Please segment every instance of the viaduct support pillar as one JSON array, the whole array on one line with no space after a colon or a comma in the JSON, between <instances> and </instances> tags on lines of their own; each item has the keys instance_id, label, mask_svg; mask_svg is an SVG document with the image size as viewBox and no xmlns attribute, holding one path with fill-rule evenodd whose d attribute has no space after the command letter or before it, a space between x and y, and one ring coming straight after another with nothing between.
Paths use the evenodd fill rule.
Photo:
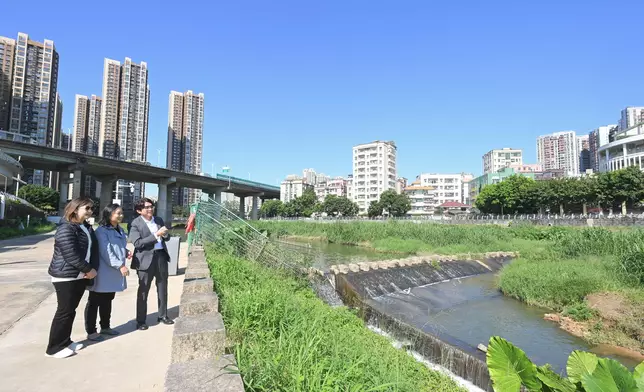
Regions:
<instances>
[{"instance_id":1,"label":"viaduct support pillar","mask_svg":"<svg viewBox=\"0 0 644 392\"><path fill-rule=\"evenodd\" d=\"M101 182L100 203L100 211L102 211L107 205L112 204L113 198L113 193L114 189L117 179L116 177L102 177L96 179Z\"/></svg>"},{"instance_id":2,"label":"viaduct support pillar","mask_svg":"<svg viewBox=\"0 0 644 392\"><path fill-rule=\"evenodd\" d=\"M85 177L83 174L82 170L78 169L76 169L73 173L72 199L73 198L77 198L83 195L84 185L85 181Z\"/></svg>"},{"instance_id":3,"label":"viaduct support pillar","mask_svg":"<svg viewBox=\"0 0 644 392\"><path fill-rule=\"evenodd\" d=\"M245 195L240 195L239 198L240 199L239 204L239 216L243 219L245 219Z\"/></svg>"}]
</instances>

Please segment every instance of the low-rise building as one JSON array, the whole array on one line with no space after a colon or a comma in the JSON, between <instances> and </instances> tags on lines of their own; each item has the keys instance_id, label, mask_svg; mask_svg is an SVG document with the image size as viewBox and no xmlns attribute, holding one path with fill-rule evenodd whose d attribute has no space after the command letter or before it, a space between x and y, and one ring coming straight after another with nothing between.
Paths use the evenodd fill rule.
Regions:
<instances>
[{"instance_id":1,"label":"low-rise building","mask_svg":"<svg viewBox=\"0 0 644 392\"><path fill-rule=\"evenodd\" d=\"M313 188L313 186L308 184L305 179L295 175L290 175L281 183L280 190L280 198L283 203L286 203L298 197L301 197L305 190L309 188Z\"/></svg>"},{"instance_id":2,"label":"low-rise building","mask_svg":"<svg viewBox=\"0 0 644 392\"><path fill-rule=\"evenodd\" d=\"M411 202L411 210L407 213L412 216L419 215L430 215L434 213L434 209L437 204L434 198L434 192L435 188L431 186L424 186L420 185L421 181L422 180L418 179L404 189L404 193L408 196Z\"/></svg>"},{"instance_id":3,"label":"low-rise building","mask_svg":"<svg viewBox=\"0 0 644 392\"><path fill-rule=\"evenodd\" d=\"M633 126L624 130L620 130L615 133L613 141L599 148L598 154L599 156L599 171L604 172L617 170L625 168L629 166L636 166L644 170L644 122Z\"/></svg>"},{"instance_id":4,"label":"low-rise building","mask_svg":"<svg viewBox=\"0 0 644 392\"><path fill-rule=\"evenodd\" d=\"M513 165L523 165L522 150L520 149L507 148L495 149L488 152L483 156L483 173L493 173L503 168Z\"/></svg>"},{"instance_id":5,"label":"low-rise building","mask_svg":"<svg viewBox=\"0 0 644 392\"><path fill-rule=\"evenodd\" d=\"M334 195L340 197L347 197L347 180L342 177L337 177L333 179L318 183L315 187L315 190L318 201L323 202L328 195Z\"/></svg>"}]
</instances>

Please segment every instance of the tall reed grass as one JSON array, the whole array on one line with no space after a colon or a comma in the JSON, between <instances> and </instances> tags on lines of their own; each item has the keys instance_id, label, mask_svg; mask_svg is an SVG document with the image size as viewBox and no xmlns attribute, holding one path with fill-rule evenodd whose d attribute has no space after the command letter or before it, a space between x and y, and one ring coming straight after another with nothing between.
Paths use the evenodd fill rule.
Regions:
<instances>
[{"instance_id":1,"label":"tall reed grass","mask_svg":"<svg viewBox=\"0 0 644 392\"><path fill-rule=\"evenodd\" d=\"M283 273L244 259L218 253L211 247L207 253L228 334L233 343L238 364L247 391L308 391L312 392L337 391L462 391L453 380L420 364L404 351L394 348L388 340L368 330L360 319L345 308L331 308L318 299L306 284Z\"/></svg>"}]
</instances>

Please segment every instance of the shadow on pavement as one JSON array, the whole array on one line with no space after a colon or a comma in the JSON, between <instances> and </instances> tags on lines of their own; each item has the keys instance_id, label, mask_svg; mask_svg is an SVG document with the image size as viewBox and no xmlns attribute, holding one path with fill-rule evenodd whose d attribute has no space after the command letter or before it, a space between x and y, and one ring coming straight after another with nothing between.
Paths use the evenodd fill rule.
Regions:
<instances>
[{"instance_id":1,"label":"shadow on pavement","mask_svg":"<svg viewBox=\"0 0 644 392\"><path fill-rule=\"evenodd\" d=\"M5 240L0 240L0 253L11 251L17 248L22 248L32 246L34 246L43 241L52 238L55 232L50 232L52 233L34 235L9 239Z\"/></svg>"}]
</instances>

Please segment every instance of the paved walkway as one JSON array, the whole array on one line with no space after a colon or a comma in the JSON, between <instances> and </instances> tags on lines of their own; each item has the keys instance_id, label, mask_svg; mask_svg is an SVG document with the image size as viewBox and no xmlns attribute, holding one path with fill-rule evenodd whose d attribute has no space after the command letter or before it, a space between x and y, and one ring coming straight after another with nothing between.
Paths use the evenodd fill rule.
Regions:
<instances>
[{"instance_id":1,"label":"paved walkway","mask_svg":"<svg viewBox=\"0 0 644 392\"><path fill-rule=\"evenodd\" d=\"M113 304L112 326L122 334L102 342L90 345L71 358L60 360L45 357L44 353L51 321L56 308L56 295L47 295L54 290L46 288L48 282L47 271L53 241L51 237L38 240L37 238L13 240L18 248L6 249L6 242L0 243L0 316L3 323L14 324L0 336L0 391L24 392L53 391L90 391L95 392L110 391L162 391L166 369L169 365L173 326L156 325L157 309L155 290L151 290L148 308L150 329L146 331L135 331L135 302L137 282L135 273L128 280L128 290L117 294ZM169 278L169 317L176 318L182 289L183 275ZM87 294L78 309L72 337L77 342L85 339L83 312ZM26 300L24 296L30 296L29 286L31 282L39 296L46 296L45 300ZM4 284L28 292L5 293ZM180 268L186 265L186 247L182 246ZM12 307L11 302L12 295L27 306ZM4 312L12 312L14 316L4 318ZM35 303L39 303L33 312L28 309ZM16 323L15 318L19 313L24 313ZM26 268L21 261L26 261L30 267ZM18 260L21 256L26 260Z\"/></svg>"},{"instance_id":2,"label":"paved walkway","mask_svg":"<svg viewBox=\"0 0 644 392\"><path fill-rule=\"evenodd\" d=\"M32 311L54 291L47 270L52 255L53 243L53 233L42 235L38 235L0 241L0 336L16 322Z\"/></svg>"}]
</instances>

